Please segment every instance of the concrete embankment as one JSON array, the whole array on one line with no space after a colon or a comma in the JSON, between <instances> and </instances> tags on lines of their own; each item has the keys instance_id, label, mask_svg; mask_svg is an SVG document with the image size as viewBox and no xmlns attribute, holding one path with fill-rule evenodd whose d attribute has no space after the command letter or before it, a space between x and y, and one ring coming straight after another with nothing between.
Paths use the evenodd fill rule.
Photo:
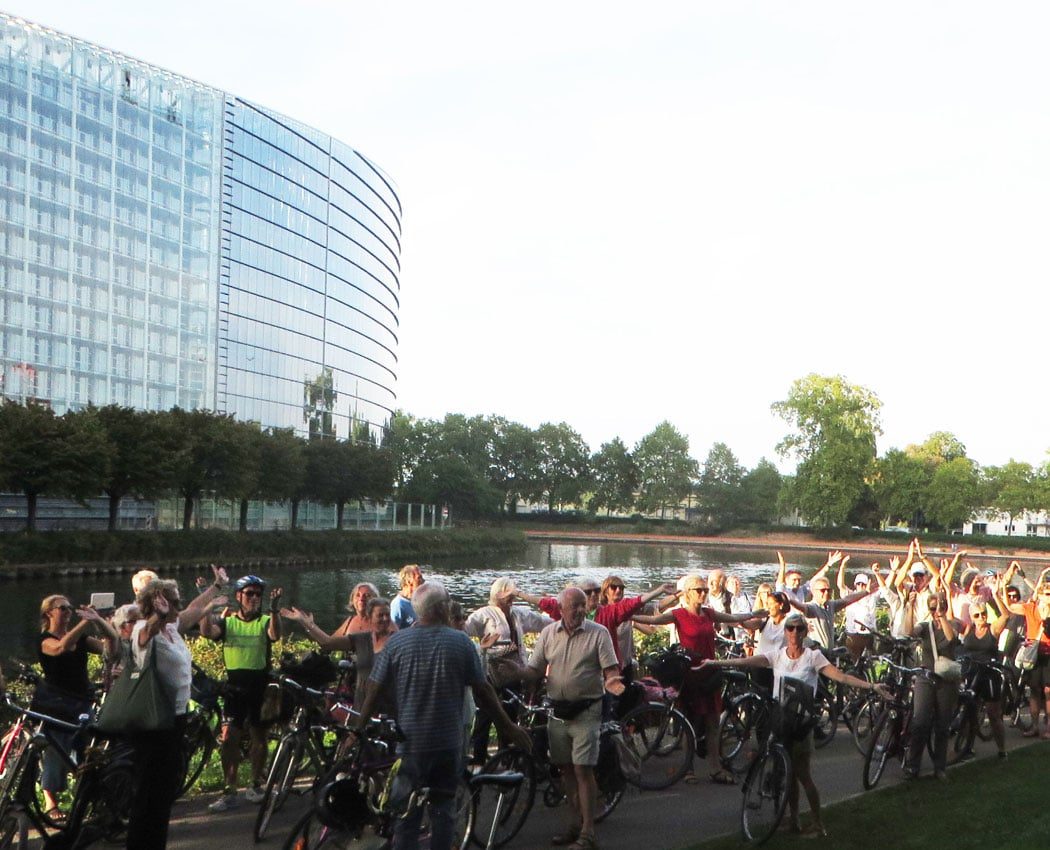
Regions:
<instances>
[{"instance_id":1,"label":"concrete embankment","mask_svg":"<svg viewBox=\"0 0 1050 850\"><path fill-rule=\"evenodd\" d=\"M890 556L895 555L904 556L910 539L902 535L899 544L895 545L891 542L859 539L843 540L815 540L798 536L756 536L752 537L640 534L599 531L555 531L528 529L524 533L530 541L576 544L638 544L688 546L716 549L765 550L773 551L821 553L838 550L854 555ZM923 550L937 557L951 557L958 550L964 551L968 560L1015 558L1031 561L1044 561L1050 564L1050 553L1027 550L1020 546L1015 549L984 546L977 548L968 548L965 538L961 538L955 550L946 544L931 544Z\"/></svg>"}]
</instances>

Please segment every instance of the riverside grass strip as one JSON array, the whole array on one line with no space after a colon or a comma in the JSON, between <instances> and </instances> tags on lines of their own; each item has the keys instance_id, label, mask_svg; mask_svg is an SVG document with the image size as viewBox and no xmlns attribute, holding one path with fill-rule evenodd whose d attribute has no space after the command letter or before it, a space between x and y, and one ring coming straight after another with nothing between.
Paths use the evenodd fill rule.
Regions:
<instances>
[{"instance_id":1,"label":"riverside grass strip","mask_svg":"<svg viewBox=\"0 0 1050 850\"><path fill-rule=\"evenodd\" d=\"M925 776L912 782L904 782L822 807L828 838L814 839L779 832L765 846L780 848L824 846L857 850L926 850L949 846L954 850L1046 850L1050 833L1050 806L1047 802L1046 770L1050 764L1050 743L1044 742L1013 750L1008 759L982 758L948 770L949 781L941 782ZM746 845L738 833L689 846L688 850L737 850ZM802 825L808 824L808 812L803 801Z\"/></svg>"}]
</instances>

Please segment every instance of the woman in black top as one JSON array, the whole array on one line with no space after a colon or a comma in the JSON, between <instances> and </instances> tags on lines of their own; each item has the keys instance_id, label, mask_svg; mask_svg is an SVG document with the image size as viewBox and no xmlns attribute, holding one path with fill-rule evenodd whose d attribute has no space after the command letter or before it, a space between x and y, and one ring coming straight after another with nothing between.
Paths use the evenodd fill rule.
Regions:
<instances>
[{"instance_id":1,"label":"woman in black top","mask_svg":"<svg viewBox=\"0 0 1050 850\"><path fill-rule=\"evenodd\" d=\"M66 720L76 721L77 716L90 708L92 697L87 668L88 652L100 654L107 650L114 656L119 650L119 633L92 608L82 607L76 611L81 620L72 627L73 607L64 595L50 595L43 600L40 608L41 630L38 648L38 657L45 677L34 698L36 705L42 712ZM55 815L56 802L55 795L66 788L66 775L64 763L52 749L48 747L43 754L40 783L48 811ZM68 752L72 745L72 733L51 730L54 736ZM98 624L106 635L106 642L92 635L93 624Z\"/></svg>"},{"instance_id":2,"label":"woman in black top","mask_svg":"<svg viewBox=\"0 0 1050 850\"><path fill-rule=\"evenodd\" d=\"M998 639L1009 618L1009 612L1001 616L993 623L989 623L989 607L983 605L970 607L971 624L967 628L961 640L960 654L979 663L970 674L970 687L984 703L1000 758L1006 757L1002 701L1003 681L1001 670L986 665L999 660Z\"/></svg>"}]
</instances>

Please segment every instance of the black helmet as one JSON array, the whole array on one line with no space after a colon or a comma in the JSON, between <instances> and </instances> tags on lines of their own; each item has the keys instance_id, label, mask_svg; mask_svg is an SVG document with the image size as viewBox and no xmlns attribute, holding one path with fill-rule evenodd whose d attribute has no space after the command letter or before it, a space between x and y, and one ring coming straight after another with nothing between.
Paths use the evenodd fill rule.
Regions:
<instances>
[{"instance_id":1,"label":"black helmet","mask_svg":"<svg viewBox=\"0 0 1050 850\"><path fill-rule=\"evenodd\" d=\"M253 575L245 575L235 581L234 588L234 592L240 592L245 588L251 586L257 586L264 589L267 583L260 577Z\"/></svg>"},{"instance_id":2,"label":"black helmet","mask_svg":"<svg viewBox=\"0 0 1050 850\"><path fill-rule=\"evenodd\" d=\"M323 824L331 829L342 830L359 835L371 816L367 798L360 788L357 777L351 775L336 779L320 788L315 797L315 810L318 818Z\"/></svg>"}]
</instances>

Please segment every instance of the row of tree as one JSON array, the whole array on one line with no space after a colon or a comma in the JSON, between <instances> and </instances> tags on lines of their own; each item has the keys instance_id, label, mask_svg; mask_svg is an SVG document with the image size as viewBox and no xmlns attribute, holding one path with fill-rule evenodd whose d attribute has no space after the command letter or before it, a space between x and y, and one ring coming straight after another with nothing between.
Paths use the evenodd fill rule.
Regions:
<instances>
[{"instance_id":1,"label":"row of tree","mask_svg":"<svg viewBox=\"0 0 1050 850\"><path fill-rule=\"evenodd\" d=\"M117 406L93 407L56 416L47 406L6 401L0 407L0 492L20 492L26 497L28 529L34 529L39 496L71 498L80 501L105 495L109 502L109 528L114 530L122 498L154 499L176 495L183 499L183 528L190 528L195 501L206 493L240 503L240 528L246 528L249 501L290 502L293 529L297 523L299 503L307 499L336 506L337 526L341 528L345 504L359 499L383 499L391 494L394 477L391 455L368 440L302 439L289 430L267 429L204 410L147 412Z\"/></svg>"},{"instance_id":2,"label":"row of tree","mask_svg":"<svg viewBox=\"0 0 1050 850\"><path fill-rule=\"evenodd\" d=\"M568 507L597 512L660 514L681 506L710 525L723 527L738 522L771 522L775 516L782 478L773 463L763 459L753 470L746 470L724 443L715 444L703 465L690 455L688 439L669 422L661 422L630 449L619 436L592 452L582 436L566 423L545 423L534 429L502 417L449 414L443 420L419 419L400 413L393 417L384 445L395 460L398 492L404 500L449 504L459 516L483 516L515 511L520 501L546 505L550 511Z\"/></svg>"},{"instance_id":3,"label":"row of tree","mask_svg":"<svg viewBox=\"0 0 1050 850\"><path fill-rule=\"evenodd\" d=\"M890 449L878 457L875 443L881 432L881 402L871 390L847 382L843 377L812 374L793 383L787 398L772 407L793 429L777 447L783 455L797 459L796 476L785 479L779 501L781 511L796 508L810 524L828 527L852 524L867 527L902 524L914 528L932 527L949 530L958 528L982 508L1005 514L1009 528L1017 515L1027 511L1050 510L1050 466L1034 467L1029 463L1012 460L1001 466L982 466L967 456L965 445L949 431L936 431L921 443Z\"/></svg>"},{"instance_id":4,"label":"row of tree","mask_svg":"<svg viewBox=\"0 0 1050 850\"><path fill-rule=\"evenodd\" d=\"M29 528L35 523L37 498L44 495L84 499L105 495L110 503L110 528L115 527L121 498L179 496L184 500L183 527L190 527L194 503L204 493L239 502L242 529L252 500L290 503L293 528L303 499L334 505L340 529L345 505L356 500L380 500L394 494L401 501L448 505L461 518L514 513L521 502L607 513L659 515L684 507L691 518L712 529L747 523L769 523L794 510L808 523L824 527L849 525L957 528L981 508L992 508L1012 518L1023 511L1050 509L1050 468L1012 461L1000 467L980 467L951 432L935 432L923 442L877 455L881 402L873 392L836 376L810 375L795 381L786 398L771 407L791 428L776 449L796 462L796 475L783 477L766 458L748 471L725 443L715 443L702 463L691 457L688 439L669 422L662 422L630 448L618 436L594 452L568 423L544 423L535 429L499 416L447 415L440 421L394 413L380 446L363 430L346 442L314 433L306 440L289 430L269 429L206 411L143 412L116 406L87 408L58 417L47 406L6 402L0 405L0 490L25 494Z\"/></svg>"}]
</instances>

